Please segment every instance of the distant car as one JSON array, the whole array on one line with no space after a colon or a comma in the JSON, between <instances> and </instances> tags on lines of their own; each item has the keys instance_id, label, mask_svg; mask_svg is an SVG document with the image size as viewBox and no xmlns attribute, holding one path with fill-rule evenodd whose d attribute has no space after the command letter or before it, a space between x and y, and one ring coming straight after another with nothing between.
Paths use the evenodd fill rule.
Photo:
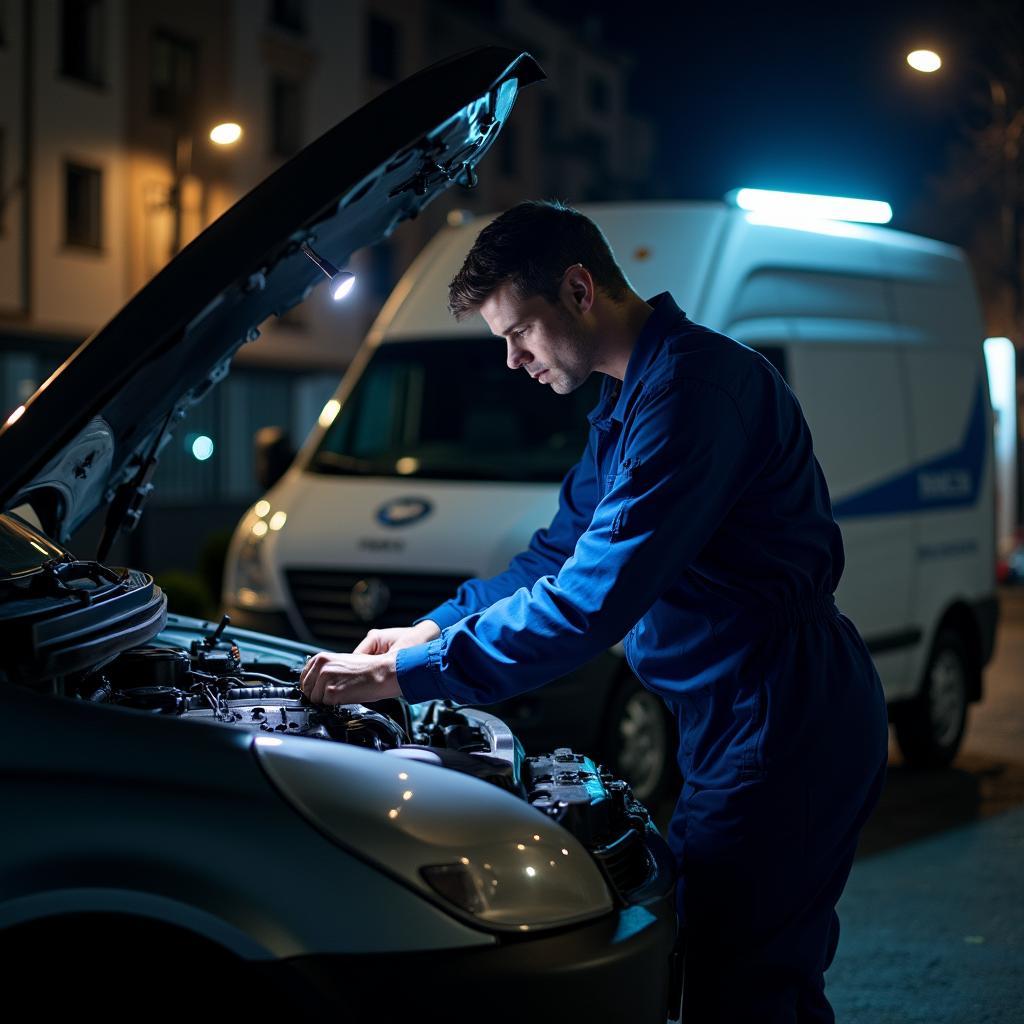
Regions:
<instances>
[{"instance_id":1,"label":"distant car","mask_svg":"<svg viewBox=\"0 0 1024 1024\"><path fill-rule=\"evenodd\" d=\"M313 1009L350 1019L483 1018L665 1020L675 939L672 860L647 811L621 780L564 746L529 759L508 726L493 715L434 702L412 708L401 700L334 707L310 706L296 686L302 664L318 647L172 614L149 574L105 564L112 537L138 520L160 450L188 409L225 375L232 356L265 318L305 299L322 275L302 247L337 265L391 231L478 163L509 114L519 88L544 77L529 55L487 47L435 65L375 100L305 149L210 226L73 356L0 430L0 694L2 698L5 834L0 849L0 952L10 984L46 1012L125 1006L128 992L161 1010L225 1007ZM79 560L64 545L77 526L106 504L108 527L95 560Z\"/></svg>"}]
</instances>

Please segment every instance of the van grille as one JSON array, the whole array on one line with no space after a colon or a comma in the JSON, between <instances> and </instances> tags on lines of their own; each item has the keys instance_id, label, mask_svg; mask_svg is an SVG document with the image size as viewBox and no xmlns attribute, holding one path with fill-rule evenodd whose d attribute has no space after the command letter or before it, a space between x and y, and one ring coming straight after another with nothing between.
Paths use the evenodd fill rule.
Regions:
<instances>
[{"instance_id":1,"label":"van grille","mask_svg":"<svg viewBox=\"0 0 1024 1024\"><path fill-rule=\"evenodd\" d=\"M332 650L351 650L361 641L369 629L411 625L412 621L452 597L466 576L382 573L365 570L345 571L296 568L285 570L285 578L297 611L315 641ZM358 613L353 605L353 590L363 580L375 588L378 581L387 590L383 610L368 620Z\"/></svg>"}]
</instances>

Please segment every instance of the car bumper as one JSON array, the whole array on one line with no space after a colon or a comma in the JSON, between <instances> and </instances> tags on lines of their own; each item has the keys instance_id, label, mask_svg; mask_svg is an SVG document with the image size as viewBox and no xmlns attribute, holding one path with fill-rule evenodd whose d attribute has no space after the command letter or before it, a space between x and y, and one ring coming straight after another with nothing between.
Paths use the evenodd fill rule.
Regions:
<instances>
[{"instance_id":1,"label":"car bumper","mask_svg":"<svg viewBox=\"0 0 1024 1024\"><path fill-rule=\"evenodd\" d=\"M446 1019L527 1020L628 1020L637 1024L665 1024L673 990L673 957L677 923L671 896L652 906L630 906L591 924L548 935L514 937L489 947L426 953L361 956L301 956L259 966L261 991L300 993L309 1010L344 1010L353 1019L364 1012L368 1019Z\"/></svg>"}]
</instances>

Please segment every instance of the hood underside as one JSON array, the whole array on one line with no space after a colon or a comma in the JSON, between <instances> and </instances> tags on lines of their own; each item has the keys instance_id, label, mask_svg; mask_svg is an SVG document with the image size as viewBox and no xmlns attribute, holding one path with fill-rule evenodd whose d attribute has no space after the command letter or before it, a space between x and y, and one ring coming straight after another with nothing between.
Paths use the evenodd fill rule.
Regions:
<instances>
[{"instance_id":1,"label":"hood underside","mask_svg":"<svg viewBox=\"0 0 1024 1024\"><path fill-rule=\"evenodd\" d=\"M61 543L102 504L111 505L101 549L108 548L117 530L136 525L160 451L185 413L227 374L231 359L241 345L258 337L258 325L303 301L324 276L300 249L305 242L337 266L344 265L354 251L381 240L454 183L472 184L476 165L493 143L521 88L545 77L531 56L491 46L449 58L400 83L321 136L256 187L191 242L104 327L84 342L0 430L0 507L6 510L30 503L46 532Z\"/></svg>"}]
</instances>

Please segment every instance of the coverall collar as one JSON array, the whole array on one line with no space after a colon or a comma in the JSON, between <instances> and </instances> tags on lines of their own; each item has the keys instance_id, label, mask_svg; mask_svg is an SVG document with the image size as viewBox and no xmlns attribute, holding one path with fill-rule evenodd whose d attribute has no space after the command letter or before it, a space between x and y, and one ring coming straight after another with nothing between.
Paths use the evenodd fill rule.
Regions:
<instances>
[{"instance_id":1,"label":"coverall collar","mask_svg":"<svg viewBox=\"0 0 1024 1024\"><path fill-rule=\"evenodd\" d=\"M677 305L667 290L646 300L654 309L641 329L628 362L625 377L618 391L618 397L609 418L623 422L635 394L640 390L643 374L655 358L663 340L672 333L680 320L686 320L686 314Z\"/></svg>"}]
</instances>

